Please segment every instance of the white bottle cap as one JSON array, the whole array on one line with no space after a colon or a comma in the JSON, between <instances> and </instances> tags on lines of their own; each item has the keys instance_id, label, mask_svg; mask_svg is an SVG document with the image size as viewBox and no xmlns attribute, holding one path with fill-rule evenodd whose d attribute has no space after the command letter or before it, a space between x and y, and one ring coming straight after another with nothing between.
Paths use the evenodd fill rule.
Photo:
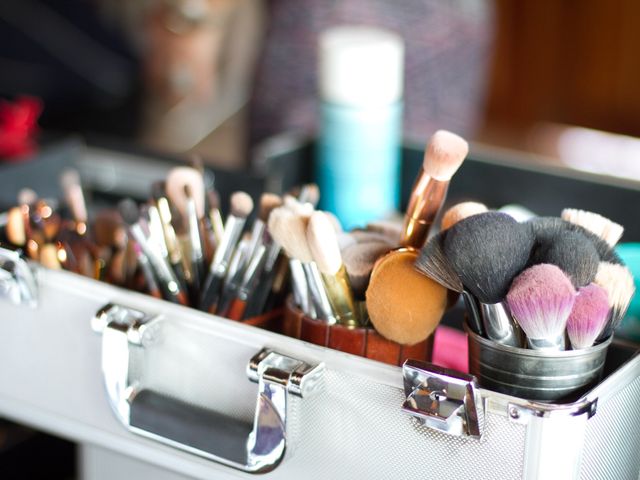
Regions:
<instances>
[{"instance_id":1,"label":"white bottle cap","mask_svg":"<svg viewBox=\"0 0 640 480\"><path fill-rule=\"evenodd\" d=\"M402 97L403 87L403 68L404 44L401 36L389 31L370 27L349 25L330 28L321 33L319 41L319 92L322 99L334 103L352 106L376 106L394 103Z\"/></svg>"}]
</instances>

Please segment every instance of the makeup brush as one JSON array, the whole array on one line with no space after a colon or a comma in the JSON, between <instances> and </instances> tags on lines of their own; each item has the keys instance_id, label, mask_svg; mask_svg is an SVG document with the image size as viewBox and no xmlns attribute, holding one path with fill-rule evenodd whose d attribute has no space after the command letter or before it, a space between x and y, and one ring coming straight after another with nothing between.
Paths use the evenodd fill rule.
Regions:
<instances>
[{"instance_id":1,"label":"makeup brush","mask_svg":"<svg viewBox=\"0 0 640 480\"><path fill-rule=\"evenodd\" d=\"M551 238L569 231L580 233L591 241L599 255L601 261L618 264L622 263L620 259L608 243L590 231L579 225L569 222L558 217L535 217L524 223L530 227L538 243L544 242L549 243Z\"/></svg>"},{"instance_id":2,"label":"makeup brush","mask_svg":"<svg viewBox=\"0 0 640 480\"><path fill-rule=\"evenodd\" d=\"M172 213L168 198L166 197L165 182L160 181L152 183L152 196L161 221L165 244L167 248L170 265L176 276L183 288L186 288L186 283L185 274L183 266L182 250L178 241L175 230L172 224Z\"/></svg>"},{"instance_id":3,"label":"makeup brush","mask_svg":"<svg viewBox=\"0 0 640 480\"><path fill-rule=\"evenodd\" d=\"M564 350L564 334L568 319L574 305L576 297L576 292L570 280L557 266L549 264L539 264L526 269L514 279L507 295L507 302L514 317L527 336L527 343L530 348L538 349Z\"/></svg>"},{"instance_id":4,"label":"makeup brush","mask_svg":"<svg viewBox=\"0 0 640 480\"><path fill-rule=\"evenodd\" d=\"M414 268L417 251L410 249L398 249L382 257L376 262L366 294L366 304L370 319L377 332L387 339L406 345L412 345L422 341L432 334L440 321L447 305L447 289L429 278L417 272Z\"/></svg>"},{"instance_id":5,"label":"makeup brush","mask_svg":"<svg viewBox=\"0 0 640 480\"><path fill-rule=\"evenodd\" d=\"M57 270L61 270L62 267L58 258L58 250L54 244L50 243L45 243L40 247L39 252L40 253L39 262L45 267L49 269Z\"/></svg>"},{"instance_id":6,"label":"makeup brush","mask_svg":"<svg viewBox=\"0 0 640 480\"><path fill-rule=\"evenodd\" d=\"M248 258L251 259L254 255L259 246L264 244L267 230L267 223L269 216L274 209L282 205L283 201L281 197L278 195L270 193L263 193L260 198L259 205L258 215L253 224L249 244L249 254Z\"/></svg>"},{"instance_id":7,"label":"makeup brush","mask_svg":"<svg viewBox=\"0 0 640 480\"><path fill-rule=\"evenodd\" d=\"M220 210L220 200L218 192L216 190L206 191L209 206L209 210L208 212L209 218L213 231L216 242L216 246L220 244L224 235L224 224Z\"/></svg>"},{"instance_id":8,"label":"makeup brush","mask_svg":"<svg viewBox=\"0 0 640 480\"><path fill-rule=\"evenodd\" d=\"M390 249L389 244L382 242L369 242L361 244L353 244L342 251L342 259L350 281L354 297L359 300L364 300L366 290L369 284L370 279L374 264L379 258L388 253Z\"/></svg>"},{"instance_id":9,"label":"makeup brush","mask_svg":"<svg viewBox=\"0 0 640 480\"><path fill-rule=\"evenodd\" d=\"M359 321L350 282L341 255L335 230L329 217L323 211L316 211L309 217L306 233L306 237L312 257L319 270L335 315L338 323L345 326L354 327L359 326Z\"/></svg>"},{"instance_id":10,"label":"makeup brush","mask_svg":"<svg viewBox=\"0 0 640 480\"><path fill-rule=\"evenodd\" d=\"M315 209L319 203L320 195L320 190L317 184L313 183L308 184L304 184L301 188L298 196L298 200L302 203L307 203L311 204Z\"/></svg>"},{"instance_id":11,"label":"makeup brush","mask_svg":"<svg viewBox=\"0 0 640 480\"><path fill-rule=\"evenodd\" d=\"M562 219L581 226L590 231L607 242L611 247L615 246L623 235L624 229L622 226L599 214L583 210L566 208L562 211L561 216Z\"/></svg>"},{"instance_id":12,"label":"makeup brush","mask_svg":"<svg viewBox=\"0 0 640 480\"><path fill-rule=\"evenodd\" d=\"M556 265L570 278L575 288L586 286L594 280L596 275L600 258L593 243L581 233L574 231L562 231L555 234L545 236L537 239L531 256L530 265L545 263Z\"/></svg>"},{"instance_id":13,"label":"makeup brush","mask_svg":"<svg viewBox=\"0 0 640 480\"><path fill-rule=\"evenodd\" d=\"M204 268L204 257L199 225L200 225L200 220L204 214L204 195L201 196L196 199L191 185L185 185L184 190L187 201L186 204L186 209L188 229L188 236L190 244L190 258L192 275L191 280L194 293L192 297L194 302L197 302L197 298L200 291L200 287L205 275Z\"/></svg>"},{"instance_id":14,"label":"makeup brush","mask_svg":"<svg viewBox=\"0 0 640 480\"><path fill-rule=\"evenodd\" d=\"M403 234L399 245L421 248L425 242L431 227L445 200L449 182L464 160L468 153L468 144L464 139L450 132L439 130L430 139L425 153L422 169L414 184L405 216Z\"/></svg>"},{"instance_id":15,"label":"makeup brush","mask_svg":"<svg viewBox=\"0 0 640 480\"><path fill-rule=\"evenodd\" d=\"M292 253L287 250L288 245L286 235L286 230L283 225L286 217L293 214L289 208L283 206L273 210L268 220L268 229L275 243L281 246L289 259L289 266L291 273L292 287L292 291L296 304L300 307L303 312L315 319L315 315L312 311L309 295L309 289L302 266L299 260L293 257Z\"/></svg>"},{"instance_id":16,"label":"makeup brush","mask_svg":"<svg viewBox=\"0 0 640 480\"><path fill-rule=\"evenodd\" d=\"M87 231L87 226L88 217L86 204L81 184L80 176L77 170L73 169L67 169L60 175L60 183L66 203L70 210L75 223L75 230L80 235L84 235Z\"/></svg>"},{"instance_id":17,"label":"makeup brush","mask_svg":"<svg viewBox=\"0 0 640 480\"><path fill-rule=\"evenodd\" d=\"M250 294L257 285L260 273L266 257L266 248L264 244L259 244L254 252L244 272L242 280L236 296L231 303L226 315L229 318L233 320L241 320L244 315Z\"/></svg>"},{"instance_id":18,"label":"makeup brush","mask_svg":"<svg viewBox=\"0 0 640 480\"><path fill-rule=\"evenodd\" d=\"M416 269L420 272L441 284L450 290L457 292L462 292L464 287L460 278L452 266L445 254L443 246L446 233L443 231L432 237L421 250L416 262Z\"/></svg>"},{"instance_id":19,"label":"makeup brush","mask_svg":"<svg viewBox=\"0 0 640 480\"><path fill-rule=\"evenodd\" d=\"M527 264L534 241L531 229L515 220L507 214L496 212L487 212L472 216L460 221L448 230L444 239L443 248L452 268L457 274L465 288L473 294L479 302L479 307L485 334L488 338L502 344L520 347L521 337L519 330L506 310L503 301L513 278L524 269Z\"/></svg>"},{"instance_id":20,"label":"makeup brush","mask_svg":"<svg viewBox=\"0 0 640 480\"><path fill-rule=\"evenodd\" d=\"M392 242L389 237L383 234L376 232L365 230L354 230L349 233L355 240L358 243L385 243L389 246L389 250L397 247L397 242Z\"/></svg>"},{"instance_id":21,"label":"makeup brush","mask_svg":"<svg viewBox=\"0 0 640 480\"><path fill-rule=\"evenodd\" d=\"M566 328L572 349L576 350L591 347L602 331L607 321L609 310L609 304L607 292L601 287L593 283L579 289L575 299L575 303L568 319Z\"/></svg>"},{"instance_id":22,"label":"makeup brush","mask_svg":"<svg viewBox=\"0 0 640 480\"><path fill-rule=\"evenodd\" d=\"M137 258L137 262L144 277L146 283L147 293L156 298L162 298L162 296L149 261L138 243L134 243L134 250Z\"/></svg>"},{"instance_id":23,"label":"makeup brush","mask_svg":"<svg viewBox=\"0 0 640 480\"><path fill-rule=\"evenodd\" d=\"M612 335L624 317L628 308L635 291L634 281L633 276L626 266L613 264L605 262L600 262L594 283L602 287L607 293L609 302L610 312L608 320L598 340L602 340L607 338Z\"/></svg>"},{"instance_id":24,"label":"makeup brush","mask_svg":"<svg viewBox=\"0 0 640 480\"><path fill-rule=\"evenodd\" d=\"M201 294L200 309L206 311L215 311L216 305L219 299L223 282L225 278L230 259L241 235L247 218L253 209L253 201L247 193L243 192L236 192L232 194L230 201L230 213L224 226L224 234L216 250Z\"/></svg>"},{"instance_id":25,"label":"makeup brush","mask_svg":"<svg viewBox=\"0 0 640 480\"><path fill-rule=\"evenodd\" d=\"M5 229L7 240L13 245L21 247L26 246L27 238L22 207L12 207L7 213L7 223Z\"/></svg>"},{"instance_id":26,"label":"makeup brush","mask_svg":"<svg viewBox=\"0 0 640 480\"><path fill-rule=\"evenodd\" d=\"M488 210L487 206L481 203L470 201L469 201L456 204L451 207L443 214L441 222L441 230L447 230L459 221L476 214L487 212Z\"/></svg>"},{"instance_id":27,"label":"makeup brush","mask_svg":"<svg viewBox=\"0 0 640 480\"><path fill-rule=\"evenodd\" d=\"M118 205L118 209L132 236L141 248L152 267L158 280L158 285L164 298L171 301L185 305L188 304L187 298L169 264L161 255L158 249L153 243L149 242L145 233L140 223L139 209L135 202L130 199L124 199Z\"/></svg>"},{"instance_id":28,"label":"makeup brush","mask_svg":"<svg viewBox=\"0 0 640 480\"><path fill-rule=\"evenodd\" d=\"M394 220L393 218L388 220L380 220L367 224L366 231L377 233L383 235L391 243L396 247L399 246L402 235L403 222L402 219Z\"/></svg>"},{"instance_id":29,"label":"makeup brush","mask_svg":"<svg viewBox=\"0 0 640 480\"><path fill-rule=\"evenodd\" d=\"M317 318L331 324L336 323L336 318L317 266L314 260L307 241L306 232L309 219L307 215L293 212L285 207L273 210L269 223L269 228L273 237L283 248L289 257L298 260L302 267L308 290L310 303L315 311ZM292 265L292 275L296 274Z\"/></svg>"}]
</instances>

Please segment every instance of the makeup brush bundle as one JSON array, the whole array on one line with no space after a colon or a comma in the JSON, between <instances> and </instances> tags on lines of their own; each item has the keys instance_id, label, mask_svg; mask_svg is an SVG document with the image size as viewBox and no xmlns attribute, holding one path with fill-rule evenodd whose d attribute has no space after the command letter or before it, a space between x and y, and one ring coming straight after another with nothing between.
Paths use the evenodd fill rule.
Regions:
<instances>
[{"instance_id":1,"label":"makeup brush bundle","mask_svg":"<svg viewBox=\"0 0 640 480\"><path fill-rule=\"evenodd\" d=\"M266 224L272 210L282 204L281 196L266 193L261 196L257 214L250 230L245 228L254 207L252 198L244 192L235 192L230 199L230 213L223 223L217 192L201 169L184 166L172 169L164 182L157 182L153 185L151 199L142 206L130 199L121 200L117 208L98 212L90 224L78 172L71 170L62 173L61 180L66 208L58 209L55 201L39 199L33 191L22 191L17 205L3 216L5 242L21 249L32 259L52 269L66 269L100 280L147 293L160 298L238 320L254 318L281 305L288 291L289 269L280 245L274 241ZM302 209L312 208L310 202L317 203L318 191L316 185L306 185L298 193L301 201L292 197L287 201Z\"/></svg>"},{"instance_id":2,"label":"makeup brush bundle","mask_svg":"<svg viewBox=\"0 0 640 480\"><path fill-rule=\"evenodd\" d=\"M513 347L555 351L586 349L609 338L624 316L634 292L633 277L612 249L622 234L622 227L599 215L579 210L563 210L562 217L535 217L521 224L505 213L495 212L476 213L443 226L443 230L431 239L423 249L416 266L419 271L444 286L465 295L469 315L468 324L473 332L494 342Z\"/></svg>"}]
</instances>

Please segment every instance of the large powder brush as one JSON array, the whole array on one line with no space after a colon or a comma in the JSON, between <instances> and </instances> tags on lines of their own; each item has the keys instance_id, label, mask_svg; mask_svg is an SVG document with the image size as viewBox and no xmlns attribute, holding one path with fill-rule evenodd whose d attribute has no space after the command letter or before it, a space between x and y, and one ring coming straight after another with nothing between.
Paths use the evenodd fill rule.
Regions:
<instances>
[{"instance_id":1,"label":"large powder brush","mask_svg":"<svg viewBox=\"0 0 640 480\"><path fill-rule=\"evenodd\" d=\"M602 287L607 292L610 310L608 321L598 339L601 340L611 336L624 317L628 308L635 291L634 281L633 276L627 267L620 265L604 262L600 262L594 283Z\"/></svg>"},{"instance_id":2,"label":"large powder brush","mask_svg":"<svg viewBox=\"0 0 640 480\"><path fill-rule=\"evenodd\" d=\"M526 267L533 244L533 236L531 230L506 214L498 212L489 212L469 217L459 222L448 230L444 242L444 251L454 270L460 278L465 288L478 299L485 335L489 338L504 345L521 346L521 335L516 325L512 320L503 302L512 280L518 274Z\"/></svg>"},{"instance_id":3,"label":"large powder brush","mask_svg":"<svg viewBox=\"0 0 640 480\"><path fill-rule=\"evenodd\" d=\"M619 224L599 214L583 210L567 208L561 212L561 218L572 223L583 227L596 235L608 243L611 247L615 246L622 236L624 232L624 228Z\"/></svg>"},{"instance_id":4,"label":"large powder brush","mask_svg":"<svg viewBox=\"0 0 640 480\"><path fill-rule=\"evenodd\" d=\"M536 217L529 220L525 223L531 230L538 243L545 242L549 242L551 238L566 232L577 232L585 236L593 245L598 253L601 261L617 264L623 263L619 257L608 243L597 235L581 226L562 219L558 217Z\"/></svg>"},{"instance_id":5,"label":"large powder brush","mask_svg":"<svg viewBox=\"0 0 640 480\"><path fill-rule=\"evenodd\" d=\"M585 286L592 282L595 278L600 258L594 245L585 235L576 231L560 231L553 234L540 237L536 239L536 243L532 253L530 265L545 263L554 264L567 274L576 288Z\"/></svg>"}]
</instances>

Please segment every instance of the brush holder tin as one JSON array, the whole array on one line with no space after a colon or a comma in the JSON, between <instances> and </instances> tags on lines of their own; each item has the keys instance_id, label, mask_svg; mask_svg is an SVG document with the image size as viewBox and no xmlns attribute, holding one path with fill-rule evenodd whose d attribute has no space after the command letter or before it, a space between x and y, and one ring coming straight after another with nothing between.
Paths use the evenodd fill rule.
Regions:
<instances>
[{"instance_id":1,"label":"brush holder tin","mask_svg":"<svg viewBox=\"0 0 640 480\"><path fill-rule=\"evenodd\" d=\"M427 339L414 345L402 345L386 339L377 333L374 328L362 327L353 328L340 325L330 325L323 321L311 318L304 314L296 305L291 295L286 301L282 333L288 336L300 339L307 342L393 365L400 366L408 359L431 361L433 349L434 336L430 335Z\"/></svg>"},{"instance_id":2,"label":"brush holder tin","mask_svg":"<svg viewBox=\"0 0 640 480\"><path fill-rule=\"evenodd\" d=\"M468 335L469 355L469 372L478 378L480 386L502 393L530 400L545 401L553 401L566 400L579 397L582 393L601 379L608 349L611 339L586 349L558 351L544 351L520 348L504 345L482 337L473 332L465 321L465 329Z\"/></svg>"}]
</instances>

